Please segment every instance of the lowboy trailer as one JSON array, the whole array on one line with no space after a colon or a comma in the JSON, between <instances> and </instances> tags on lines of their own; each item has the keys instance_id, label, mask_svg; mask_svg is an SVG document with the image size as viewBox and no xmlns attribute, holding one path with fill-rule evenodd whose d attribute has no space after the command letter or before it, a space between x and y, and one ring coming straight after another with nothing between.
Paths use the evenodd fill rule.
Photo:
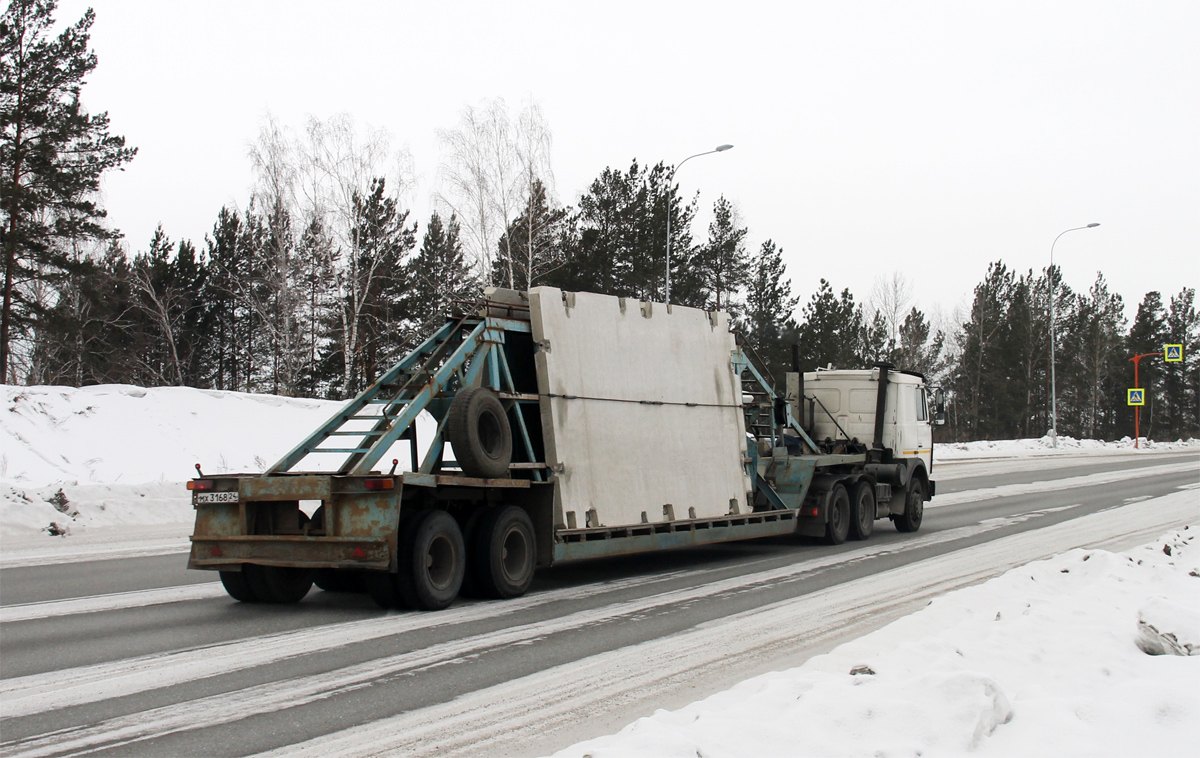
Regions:
<instances>
[{"instance_id":1,"label":"lowboy trailer","mask_svg":"<svg viewBox=\"0 0 1200 758\"><path fill-rule=\"evenodd\" d=\"M188 568L218 571L229 595L242 602L290 603L302 599L314 582L327 591L363 585L381 607L446 608L459 594L506 599L526 593L536 569L575 560L785 534L820 537L832 544L869 537L876 519L889 518L903 532L919 529L925 502L934 495L931 427L941 408L922 376L880 364L869 370L800 372L798 355L780 392L738 344L727 314L539 286L527 293L489 287L480 301L463 305L437 331L265 472L198 477L188 483L197 515ZM418 445L417 420L427 412L437 429ZM396 453L387 472L377 465Z\"/></svg>"}]
</instances>

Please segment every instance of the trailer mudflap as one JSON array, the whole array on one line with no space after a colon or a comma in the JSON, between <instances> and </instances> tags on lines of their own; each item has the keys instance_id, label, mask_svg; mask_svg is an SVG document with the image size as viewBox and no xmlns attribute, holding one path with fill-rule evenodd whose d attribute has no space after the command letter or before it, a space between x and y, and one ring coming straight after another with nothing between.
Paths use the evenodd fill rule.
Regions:
<instances>
[{"instance_id":1,"label":"trailer mudflap","mask_svg":"<svg viewBox=\"0 0 1200 758\"><path fill-rule=\"evenodd\" d=\"M343 538L339 537L255 536L193 537L188 567L193 569L230 570L248 562L260 565L283 566L301 568L344 568L385 570L389 568L391 552L388 539Z\"/></svg>"}]
</instances>

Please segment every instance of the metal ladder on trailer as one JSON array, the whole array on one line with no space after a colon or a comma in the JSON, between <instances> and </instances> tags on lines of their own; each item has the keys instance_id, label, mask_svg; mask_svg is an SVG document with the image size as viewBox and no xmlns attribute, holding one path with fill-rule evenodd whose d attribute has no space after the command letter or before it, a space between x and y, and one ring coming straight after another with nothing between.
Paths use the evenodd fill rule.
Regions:
<instances>
[{"instance_id":1,"label":"metal ladder on trailer","mask_svg":"<svg viewBox=\"0 0 1200 758\"><path fill-rule=\"evenodd\" d=\"M503 347L505 332L531 332L528 321L491 315L488 301L472 304L480 310L450 320L264 472L268 475L289 473L306 458L313 455L344 455L338 474L360 476L370 474L373 467L399 439L410 440L413 469L427 475L440 463L444 443L444 423L456 390L479 385L495 390L507 412L518 403L536 402L539 396L518 394ZM530 469L534 481L542 481L541 465L536 462L533 444L522 413L515 409L514 442L521 443L527 461L509 467ZM417 466L416 420L422 411L428 411L438 420L438 430L423 461ZM358 440L353 446L321 447L331 440Z\"/></svg>"}]
</instances>

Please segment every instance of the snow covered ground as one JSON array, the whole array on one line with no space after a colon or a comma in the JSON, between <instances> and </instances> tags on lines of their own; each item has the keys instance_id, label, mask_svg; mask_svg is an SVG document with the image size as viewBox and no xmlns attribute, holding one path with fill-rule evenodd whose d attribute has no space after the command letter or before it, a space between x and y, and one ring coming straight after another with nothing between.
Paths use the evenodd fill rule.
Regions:
<instances>
[{"instance_id":1,"label":"snow covered ground","mask_svg":"<svg viewBox=\"0 0 1200 758\"><path fill-rule=\"evenodd\" d=\"M1169 442L1154 441L1141 438L1138 447L1134 448L1134 440L1128 436L1118 441L1084 440L1059 435L1058 446L1054 446L1053 438L1048 435L1040 438L937 444L935 448L935 459L948 462L954 461L1019 457L1040 457L1118 454L1143 453L1156 453L1194 449L1200 449L1200 439L1180 440Z\"/></svg>"},{"instance_id":2,"label":"snow covered ground","mask_svg":"<svg viewBox=\"0 0 1200 758\"><path fill-rule=\"evenodd\" d=\"M658 711L613 735L580 743L557 753L555 758L777 756L956 756L968 753L987 756L1119 756L1184 754L1200 726L1200 543L1196 524L1123 554L1081 549L1018 568L983 584L943 595L924 609L791 670L762 675L676 711ZM1194 489L1170 497L1197 497Z\"/></svg>"}]
</instances>

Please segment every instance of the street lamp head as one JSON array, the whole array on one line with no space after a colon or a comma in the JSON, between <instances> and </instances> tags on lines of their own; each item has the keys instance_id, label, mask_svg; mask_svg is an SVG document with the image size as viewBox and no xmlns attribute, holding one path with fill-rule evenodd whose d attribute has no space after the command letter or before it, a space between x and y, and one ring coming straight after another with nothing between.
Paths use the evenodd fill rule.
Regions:
<instances>
[{"instance_id":1,"label":"street lamp head","mask_svg":"<svg viewBox=\"0 0 1200 758\"><path fill-rule=\"evenodd\" d=\"M733 148L733 145L729 144L724 144L715 148L715 152L721 152L726 151Z\"/></svg>"},{"instance_id":2,"label":"street lamp head","mask_svg":"<svg viewBox=\"0 0 1200 758\"><path fill-rule=\"evenodd\" d=\"M1101 224L1095 222L1087 224L1087 228L1092 228L1097 227Z\"/></svg>"}]
</instances>

